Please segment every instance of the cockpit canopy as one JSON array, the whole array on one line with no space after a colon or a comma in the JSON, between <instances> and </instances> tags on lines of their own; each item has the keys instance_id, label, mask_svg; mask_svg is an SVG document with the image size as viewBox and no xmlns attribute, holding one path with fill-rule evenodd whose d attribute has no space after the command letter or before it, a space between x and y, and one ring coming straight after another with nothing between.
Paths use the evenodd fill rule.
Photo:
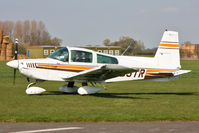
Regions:
<instances>
[{"instance_id":1,"label":"cockpit canopy","mask_svg":"<svg viewBox=\"0 0 199 133\"><path fill-rule=\"evenodd\" d=\"M83 50L76 49L78 50L72 49L70 51L70 55L69 57L69 52L67 48L62 48L60 49L59 49L49 56L48 58L50 58L65 62L68 62L70 57L70 62L77 62L88 63L92 63L93 61L93 54L95 54L89 51ZM97 53L96 55L97 57L97 63L106 64L118 64L118 60L114 57L110 56Z\"/></svg>"}]
</instances>

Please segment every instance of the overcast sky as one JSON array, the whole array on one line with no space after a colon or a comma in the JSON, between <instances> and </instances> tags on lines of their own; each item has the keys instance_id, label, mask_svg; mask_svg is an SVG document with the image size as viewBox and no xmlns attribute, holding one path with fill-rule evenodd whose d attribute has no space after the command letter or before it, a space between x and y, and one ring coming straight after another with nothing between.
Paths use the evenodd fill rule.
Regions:
<instances>
[{"instance_id":1,"label":"overcast sky","mask_svg":"<svg viewBox=\"0 0 199 133\"><path fill-rule=\"evenodd\" d=\"M117 41L122 36L128 36L134 38L134 39L143 41L146 47L150 48L158 46L160 40L165 29L177 31L179 32L180 40L181 43L185 41L190 41L194 43L199 43L199 0L0 0L0 21L11 20L15 21L20 20L22 21L27 20L32 20L43 21L51 35L61 38L63 41L63 45L75 46L80 45L102 45L104 40L108 38L112 41Z\"/></svg>"}]
</instances>

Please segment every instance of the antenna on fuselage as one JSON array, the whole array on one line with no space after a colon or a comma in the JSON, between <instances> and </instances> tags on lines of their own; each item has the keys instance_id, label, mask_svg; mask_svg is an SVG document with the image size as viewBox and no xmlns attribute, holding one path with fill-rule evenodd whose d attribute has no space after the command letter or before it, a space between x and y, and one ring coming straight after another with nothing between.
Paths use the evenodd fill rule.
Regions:
<instances>
[{"instance_id":1,"label":"antenna on fuselage","mask_svg":"<svg viewBox=\"0 0 199 133\"><path fill-rule=\"evenodd\" d=\"M120 55L123 56L130 47L130 46L135 44L135 43L134 39L132 43L129 43L128 47L127 47L123 53Z\"/></svg>"}]
</instances>

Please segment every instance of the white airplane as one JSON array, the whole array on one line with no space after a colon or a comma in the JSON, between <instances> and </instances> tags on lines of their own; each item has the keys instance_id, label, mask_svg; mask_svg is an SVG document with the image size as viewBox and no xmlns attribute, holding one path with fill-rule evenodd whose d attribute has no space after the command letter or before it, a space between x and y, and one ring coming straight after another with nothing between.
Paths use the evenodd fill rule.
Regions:
<instances>
[{"instance_id":1,"label":"white airplane","mask_svg":"<svg viewBox=\"0 0 199 133\"><path fill-rule=\"evenodd\" d=\"M179 75L190 72L190 70L180 70L181 67L180 62L179 45L178 32L166 30L163 35L162 39L156 52L155 57L144 57L122 56L114 56L105 54L82 48L72 47L68 47L62 48L58 50L46 58L40 59L25 59L17 60L17 50L15 57L16 60L10 61L6 64L10 67L14 68L14 78L16 73L16 69L19 69L20 73L26 76L26 77L36 79L36 83L30 83L27 87L26 94L40 94L46 90L39 87L31 87L39 82L46 81L64 81L69 83L59 88L61 92L66 93L77 93L81 95L93 94L99 92L100 88L96 87L95 84L97 83L101 84L103 88L107 89L102 83L111 82L125 81L136 80L152 80L161 81L177 79ZM75 81L83 84L81 88L74 86Z\"/></svg>"}]
</instances>

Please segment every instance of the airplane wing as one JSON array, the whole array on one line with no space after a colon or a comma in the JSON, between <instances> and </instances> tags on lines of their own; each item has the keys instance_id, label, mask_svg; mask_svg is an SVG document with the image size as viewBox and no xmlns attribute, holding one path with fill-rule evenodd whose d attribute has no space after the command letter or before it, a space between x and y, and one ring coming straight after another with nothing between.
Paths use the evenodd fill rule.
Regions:
<instances>
[{"instance_id":1,"label":"airplane wing","mask_svg":"<svg viewBox=\"0 0 199 133\"><path fill-rule=\"evenodd\" d=\"M114 65L105 65L101 66L88 70L78 73L75 75L73 75L69 77L64 77L62 78L66 81L82 81L86 82L91 81L104 81L108 79L123 75L131 72L136 72L137 70L130 68L122 66Z\"/></svg>"}]
</instances>

